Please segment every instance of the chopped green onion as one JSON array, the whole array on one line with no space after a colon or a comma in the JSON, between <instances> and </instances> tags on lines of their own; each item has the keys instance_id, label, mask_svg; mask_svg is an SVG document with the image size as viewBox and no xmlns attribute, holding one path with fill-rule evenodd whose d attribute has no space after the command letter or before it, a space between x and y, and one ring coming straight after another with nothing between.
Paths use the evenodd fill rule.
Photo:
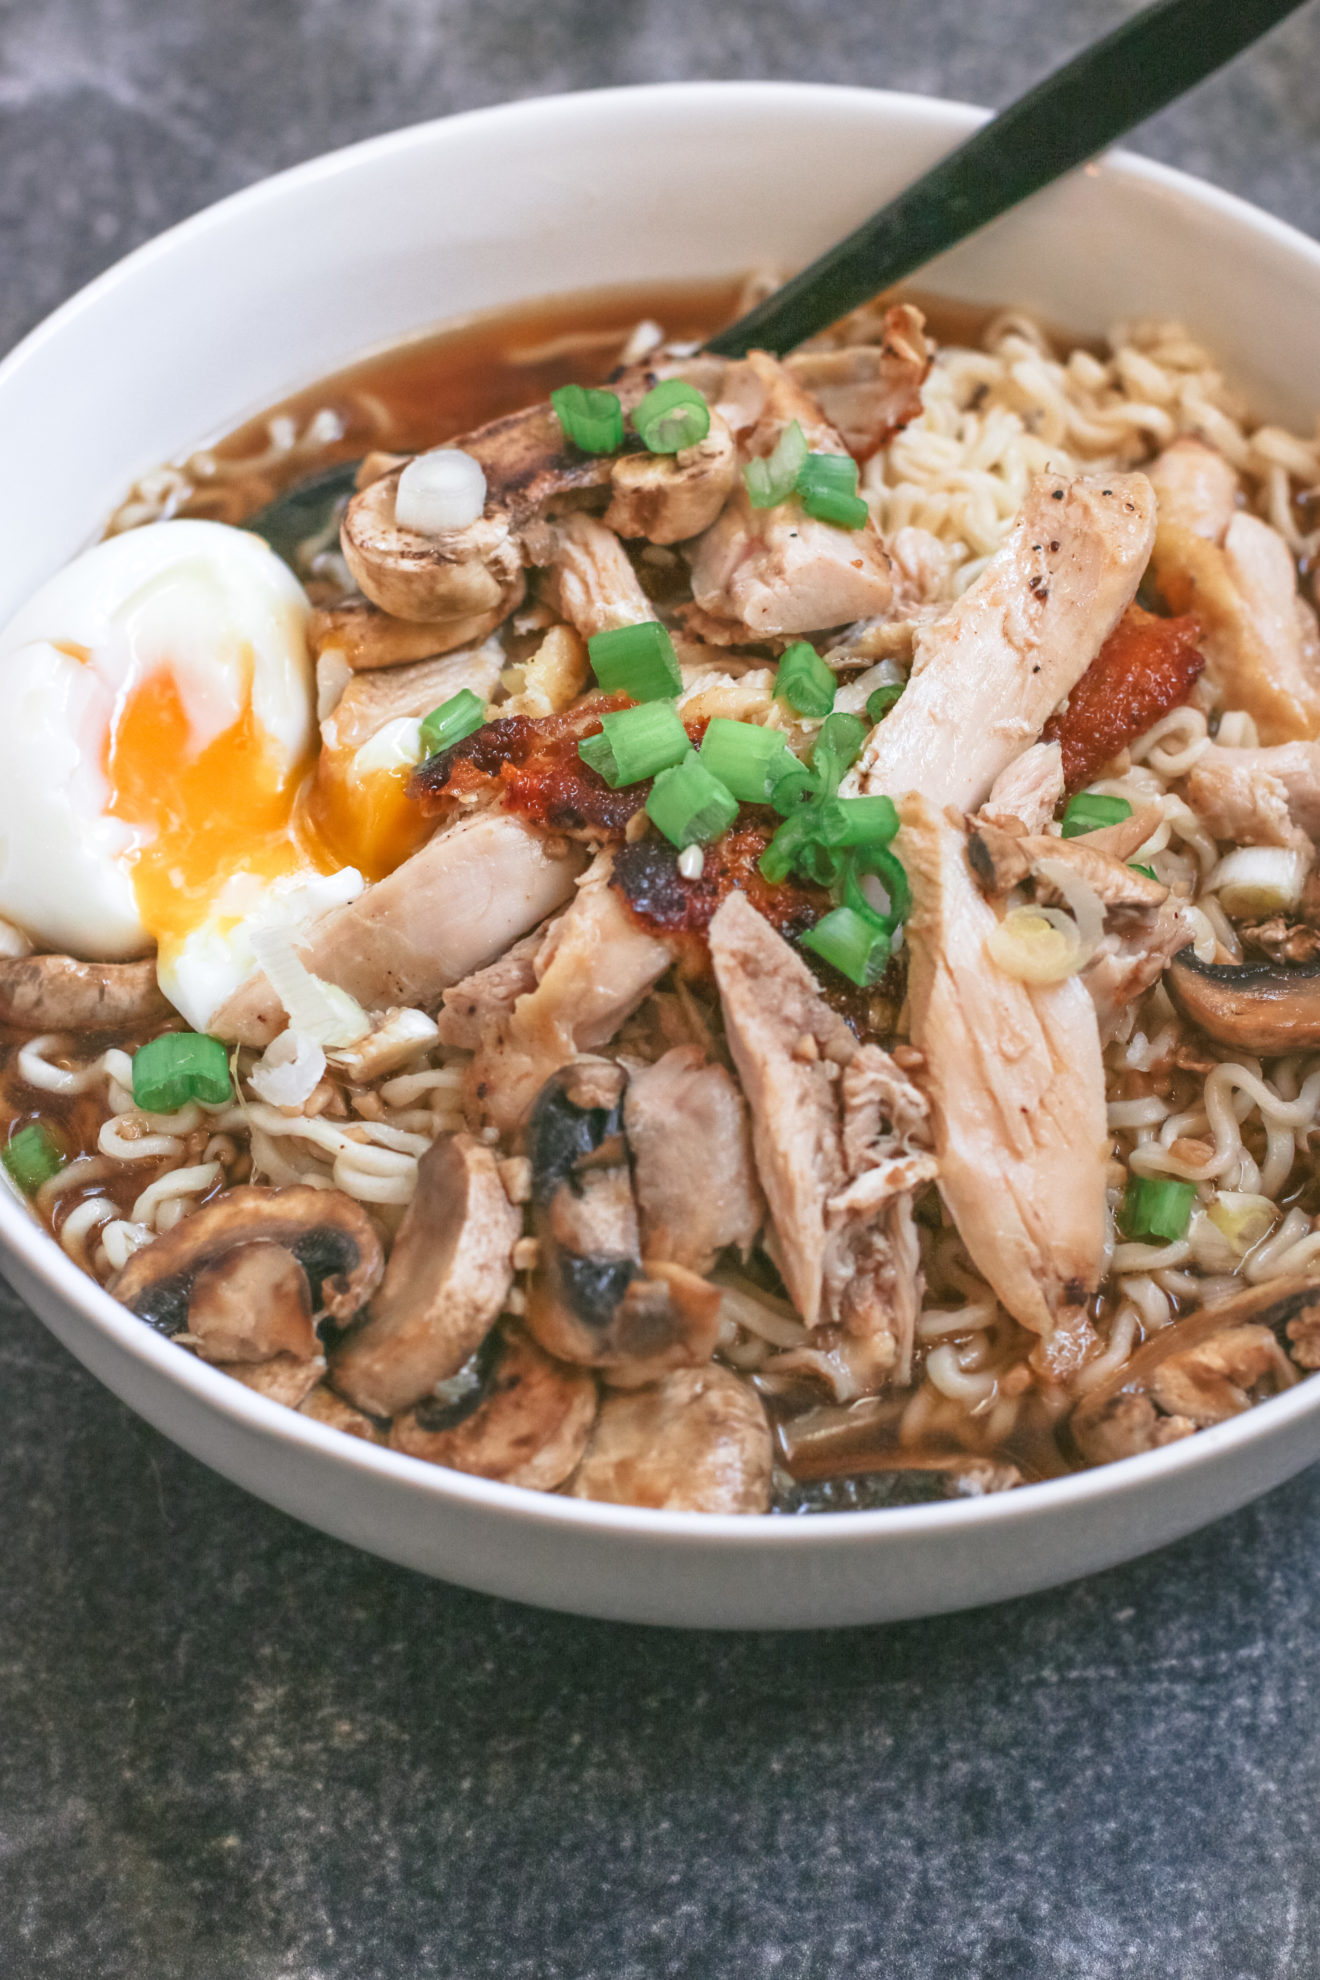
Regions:
<instances>
[{"instance_id":1,"label":"chopped green onion","mask_svg":"<svg viewBox=\"0 0 1320 1980\"><path fill-rule=\"evenodd\" d=\"M450 747L482 727L485 717L485 705L480 697L470 689L464 689L430 712L421 723L420 737L424 752L428 757Z\"/></svg>"},{"instance_id":2,"label":"chopped green onion","mask_svg":"<svg viewBox=\"0 0 1320 1980\"><path fill-rule=\"evenodd\" d=\"M843 799L835 798L820 806L817 822L817 835L831 847L884 847L895 837L899 826L898 814L892 800L882 795Z\"/></svg>"},{"instance_id":3,"label":"chopped green onion","mask_svg":"<svg viewBox=\"0 0 1320 1980\"><path fill-rule=\"evenodd\" d=\"M1121 822L1132 815L1132 806L1126 799L1096 793L1082 792L1069 800L1062 823L1062 836L1069 839Z\"/></svg>"},{"instance_id":4,"label":"chopped green onion","mask_svg":"<svg viewBox=\"0 0 1320 1980\"><path fill-rule=\"evenodd\" d=\"M147 1043L135 1054L131 1070L134 1105L147 1113L171 1114L193 1099L213 1106L225 1103L231 1096L229 1061L225 1045L217 1038L191 1033L167 1033Z\"/></svg>"},{"instance_id":5,"label":"chopped green onion","mask_svg":"<svg viewBox=\"0 0 1320 1980\"><path fill-rule=\"evenodd\" d=\"M895 682L883 684L872 692L866 702L867 716L872 724L877 724L882 721L903 693L906 683Z\"/></svg>"},{"instance_id":6,"label":"chopped green onion","mask_svg":"<svg viewBox=\"0 0 1320 1980\"><path fill-rule=\"evenodd\" d=\"M671 379L655 386L641 401L632 415L633 424L648 450L653 454L672 455L698 443L708 435L710 424L710 408L700 391L680 379Z\"/></svg>"},{"instance_id":7,"label":"chopped green onion","mask_svg":"<svg viewBox=\"0 0 1320 1980\"><path fill-rule=\"evenodd\" d=\"M1129 862L1130 869L1158 883L1159 876L1153 868L1145 863Z\"/></svg>"},{"instance_id":8,"label":"chopped green onion","mask_svg":"<svg viewBox=\"0 0 1320 1980\"><path fill-rule=\"evenodd\" d=\"M881 846L872 844L855 851L846 877L845 898L856 909L868 912L890 933L909 918L912 904L911 890L905 868L895 854ZM889 910L882 916L868 901L860 885L861 878L866 873L880 879L889 897Z\"/></svg>"},{"instance_id":9,"label":"chopped green onion","mask_svg":"<svg viewBox=\"0 0 1320 1980\"><path fill-rule=\"evenodd\" d=\"M736 821L739 803L729 789L706 769L694 751L675 767L663 771L656 779L644 809L659 831L680 849L716 839Z\"/></svg>"},{"instance_id":10,"label":"chopped green onion","mask_svg":"<svg viewBox=\"0 0 1320 1980\"><path fill-rule=\"evenodd\" d=\"M700 751L700 762L742 802L766 803L772 787L785 767L782 760L791 757L782 731L730 718L714 717L708 724ZM804 766L797 765L808 776Z\"/></svg>"},{"instance_id":11,"label":"chopped green onion","mask_svg":"<svg viewBox=\"0 0 1320 1980\"><path fill-rule=\"evenodd\" d=\"M807 642L799 641L791 645L782 656L777 672L774 691L775 697L785 701L799 714L811 718L828 715L833 706L836 688L835 675Z\"/></svg>"},{"instance_id":12,"label":"chopped green onion","mask_svg":"<svg viewBox=\"0 0 1320 1980\"><path fill-rule=\"evenodd\" d=\"M622 447L624 439L623 415L620 400L614 392L571 384L556 389L550 393L551 404L566 438L585 453L599 455L615 453Z\"/></svg>"},{"instance_id":13,"label":"chopped green onion","mask_svg":"<svg viewBox=\"0 0 1320 1980\"><path fill-rule=\"evenodd\" d=\"M1197 1195L1196 1186L1192 1183L1166 1178L1133 1177L1129 1180L1118 1213L1119 1230L1127 1240L1177 1241L1186 1232Z\"/></svg>"},{"instance_id":14,"label":"chopped green onion","mask_svg":"<svg viewBox=\"0 0 1320 1980\"><path fill-rule=\"evenodd\" d=\"M832 794L860 753L867 736L867 726L860 717L842 711L829 715L819 732L813 752L812 763L822 786Z\"/></svg>"},{"instance_id":15,"label":"chopped green onion","mask_svg":"<svg viewBox=\"0 0 1320 1980\"><path fill-rule=\"evenodd\" d=\"M859 472L857 463L847 454L809 454L797 475L796 490L806 512L817 519L850 530L862 529L869 520L869 509L864 499L857 493Z\"/></svg>"},{"instance_id":16,"label":"chopped green onion","mask_svg":"<svg viewBox=\"0 0 1320 1980\"><path fill-rule=\"evenodd\" d=\"M0 1152L0 1158L12 1179L25 1194L30 1195L64 1167L67 1159L46 1128L38 1123L32 1123L18 1131Z\"/></svg>"},{"instance_id":17,"label":"chopped green onion","mask_svg":"<svg viewBox=\"0 0 1320 1980\"><path fill-rule=\"evenodd\" d=\"M863 988L870 987L883 975L890 953L890 940L885 932L850 906L842 906L834 909L802 937L802 945L830 964L853 983Z\"/></svg>"},{"instance_id":18,"label":"chopped green onion","mask_svg":"<svg viewBox=\"0 0 1320 1980\"><path fill-rule=\"evenodd\" d=\"M769 883L776 885L787 879L815 835L813 822L814 806L802 806L777 829L758 862L759 871Z\"/></svg>"},{"instance_id":19,"label":"chopped green onion","mask_svg":"<svg viewBox=\"0 0 1320 1980\"><path fill-rule=\"evenodd\" d=\"M799 810L806 801L817 796L819 792L819 783L812 770L786 747L783 757L771 764L769 783L769 803L786 819Z\"/></svg>"},{"instance_id":20,"label":"chopped green onion","mask_svg":"<svg viewBox=\"0 0 1320 1980\"><path fill-rule=\"evenodd\" d=\"M605 691L626 693L636 703L671 698L682 691L682 677L669 633L656 621L651 620L597 634L588 640L588 653L599 684Z\"/></svg>"},{"instance_id":21,"label":"chopped green onion","mask_svg":"<svg viewBox=\"0 0 1320 1980\"><path fill-rule=\"evenodd\" d=\"M635 707L602 715L602 733L579 743L579 755L614 789L634 784L680 762L692 745L672 701L647 701Z\"/></svg>"},{"instance_id":22,"label":"chopped green onion","mask_svg":"<svg viewBox=\"0 0 1320 1980\"><path fill-rule=\"evenodd\" d=\"M769 457L750 461L743 470L743 478L751 505L755 510L772 508L787 500L794 492L801 469L808 456L807 443L800 424L795 419L784 428Z\"/></svg>"}]
</instances>

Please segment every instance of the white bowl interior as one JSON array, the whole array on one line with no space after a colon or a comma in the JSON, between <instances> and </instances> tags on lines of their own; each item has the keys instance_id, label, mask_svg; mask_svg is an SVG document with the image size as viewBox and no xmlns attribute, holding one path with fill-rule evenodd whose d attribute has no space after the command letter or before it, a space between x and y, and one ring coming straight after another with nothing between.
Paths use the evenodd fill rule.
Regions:
<instances>
[{"instance_id":1,"label":"white bowl interior","mask_svg":"<svg viewBox=\"0 0 1320 1980\"><path fill-rule=\"evenodd\" d=\"M757 265L799 266L959 140L982 113L922 99L810 85L678 85L530 102L421 127L335 154L232 198L131 256L58 312L0 366L0 406L9 470L0 486L0 618L92 536L136 476L379 345L475 310L598 285L723 275ZM888 1514L738 1522L580 1505L467 1479L355 1443L253 1396L150 1333L80 1274L3 1190L0 1235L10 1276L72 1350L134 1407L217 1469L301 1517L395 1560L519 1598L637 1620L800 1627L932 1612L1046 1585L1164 1542L1275 1483L1315 1454L1320 1384L1158 1455L992 1500ZM1320 250L1232 197L1119 154L1076 175L934 265L921 285L969 301L1023 304L1084 335L1131 316L1177 315L1213 347L1259 411L1309 429L1320 401L1320 367L1310 327L1320 303Z\"/></svg>"}]
</instances>

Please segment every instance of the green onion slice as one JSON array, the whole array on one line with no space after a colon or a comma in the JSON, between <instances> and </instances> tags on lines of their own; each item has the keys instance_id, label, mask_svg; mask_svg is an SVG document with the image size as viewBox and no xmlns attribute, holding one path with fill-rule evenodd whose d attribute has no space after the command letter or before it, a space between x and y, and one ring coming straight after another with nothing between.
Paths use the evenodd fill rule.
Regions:
<instances>
[{"instance_id":1,"label":"green onion slice","mask_svg":"<svg viewBox=\"0 0 1320 1980\"><path fill-rule=\"evenodd\" d=\"M771 765L768 797L772 806L785 820L800 810L804 803L819 795L819 783L812 770L787 748L783 757Z\"/></svg>"},{"instance_id":2,"label":"green onion slice","mask_svg":"<svg viewBox=\"0 0 1320 1980\"><path fill-rule=\"evenodd\" d=\"M858 987L870 987L883 975L890 953L890 940L885 932L850 906L844 905L834 909L802 937L802 945L830 964Z\"/></svg>"},{"instance_id":3,"label":"green onion slice","mask_svg":"<svg viewBox=\"0 0 1320 1980\"><path fill-rule=\"evenodd\" d=\"M1071 799L1067 805L1062 823L1062 836L1069 839L1121 822L1132 815L1132 806L1126 799L1097 793L1082 792Z\"/></svg>"},{"instance_id":4,"label":"green onion slice","mask_svg":"<svg viewBox=\"0 0 1320 1980\"><path fill-rule=\"evenodd\" d=\"M796 490L806 512L817 519L850 530L862 529L870 518L866 501L857 493L859 473L857 464L849 455L809 454L798 473Z\"/></svg>"},{"instance_id":5,"label":"green onion slice","mask_svg":"<svg viewBox=\"0 0 1320 1980\"><path fill-rule=\"evenodd\" d=\"M219 1039L192 1033L167 1033L149 1042L136 1053L133 1060L133 1097L136 1107L153 1114L172 1114L192 1099L210 1105L222 1105L232 1097L227 1047Z\"/></svg>"},{"instance_id":6,"label":"green onion slice","mask_svg":"<svg viewBox=\"0 0 1320 1980\"><path fill-rule=\"evenodd\" d=\"M809 780L810 774L790 753L782 732L761 725L716 716L708 723L700 751L700 762L741 802L766 803L782 774L790 774L791 763Z\"/></svg>"},{"instance_id":7,"label":"green onion slice","mask_svg":"<svg viewBox=\"0 0 1320 1980\"><path fill-rule=\"evenodd\" d=\"M898 857L883 847L873 845L855 849L846 877L845 900L858 911L868 913L890 934L909 918L912 904L911 890L906 871ZM872 874L881 881L889 898L889 911L882 915L867 900L859 882L863 874Z\"/></svg>"},{"instance_id":8,"label":"green onion slice","mask_svg":"<svg viewBox=\"0 0 1320 1980\"><path fill-rule=\"evenodd\" d=\"M692 745L674 704L667 700L647 701L633 708L604 714L601 734L587 738L579 744L579 756L597 771L613 790L636 783L680 762Z\"/></svg>"},{"instance_id":9,"label":"green onion slice","mask_svg":"<svg viewBox=\"0 0 1320 1980\"><path fill-rule=\"evenodd\" d=\"M1130 1240L1175 1241L1185 1235L1197 1195L1196 1185L1171 1178L1134 1177L1129 1180L1119 1209L1118 1220L1121 1235Z\"/></svg>"},{"instance_id":10,"label":"green onion slice","mask_svg":"<svg viewBox=\"0 0 1320 1980\"><path fill-rule=\"evenodd\" d=\"M861 751L867 736L867 725L860 717L842 711L829 715L819 732L813 752L812 763L822 788L832 794Z\"/></svg>"},{"instance_id":11,"label":"green onion slice","mask_svg":"<svg viewBox=\"0 0 1320 1980\"><path fill-rule=\"evenodd\" d=\"M643 398L632 415L633 425L649 452L660 455L673 455L704 440L710 429L710 408L700 391L680 379L671 379L657 385Z\"/></svg>"},{"instance_id":12,"label":"green onion slice","mask_svg":"<svg viewBox=\"0 0 1320 1980\"><path fill-rule=\"evenodd\" d=\"M621 402L614 392L571 384L556 389L550 393L551 404L566 438L583 452L594 455L613 454L623 446L624 430Z\"/></svg>"},{"instance_id":13,"label":"green onion slice","mask_svg":"<svg viewBox=\"0 0 1320 1980\"><path fill-rule=\"evenodd\" d=\"M1146 864L1135 862L1129 862L1130 869L1158 883L1159 876L1153 868Z\"/></svg>"},{"instance_id":14,"label":"green onion slice","mask_svg":"<svg viewBox=\"0 0 1320 1980\"><path fill-rule=\"evenodd\" d=\"M731 792L705 768L696 752L692 752L679 764L658 775L646 804L645 811L660 832L681 850L691 844L707 844L725 832L738 816L738 802Z\"/></svg>"},{"instance_id":15,"label":"green onion slice","mask_svg":"<svg viewBox=\"0 0 1320 1980\"><path fill-rule=\"evenodd\" d=\"M872 692L867 700L866 706L867 716L872 724L877 724L883 720L903 693L906 683L897 682L883 684Z\"/></svg>"},{"instance_id":16,"label":"green onion slice","mask_svg":"<svg viewBox=\"0 0 1320 1980\"><path fill-rule=\"evenodd\" d=\"M843 848L883 848L895 837L899 827L898 815L892 800L886 796L876 795L843 799L835 798L820 806L817 824L818 834L829 846Z\"/></svg>"},{"instance_id":17,"label":"green onion slice","mask_svg":"<svg viewBox=\"0 0 1320 1980\"><path fill-rule=\"evenodd\" d=\"M835 675L807 642L799 641L791 645L782 656L777 672L774 691L776 698L786 701L798 714L811 718L828 715L833 707L836 689Z\"/></svg>"},{"instance_id":18,"label":"green onion slice","mask_svg":"<svg viewBox=\"0 0 1320 1980\"><path fill-rule=\"evenodd\" d=\"M670 635L657 621L646 621L594 635L588 642L588 655L600 686L608 692L623 692L637 703L674 697L682 691L682 678Z\"/></svg>"},{"instance_id":19,"label":"green onion slice","mask_svg":"<svg viewBox=\"0 0 1320 1980\"><path fill-rule=\"evenodd\" d=\"M479 696L469 689L464 689L431 711L422 721L420 733L424 754L430 756L450 747L482 727L485 717L485 705Z\"/></svg>"},{"instance_id":20,"label":"green onion slice","mask_svg":"<svg viewBox=\"0 0 1320 1980\"><path fill-rule=\"evenodd\" d=\"M18 1131L0 1152L0 1158L12 1179L25 1194L30 1195L65 1166L67 1158L46 1128L38 1123L31 1123Z\"/></svg>"},{"instance_id":21,"label":"green onion slice","mask_svg":"<svg viewBox=\"0 0 1320 1980\"><path fill-rule=\"evenodd\" d=\"M802 466L808 457L807 443L800 424L795 420L785 426L770 456L749 462L743 469L743 478L751 505L755 510L772 508L787 500L794 492Z\"/></svg>"}]
</instances>

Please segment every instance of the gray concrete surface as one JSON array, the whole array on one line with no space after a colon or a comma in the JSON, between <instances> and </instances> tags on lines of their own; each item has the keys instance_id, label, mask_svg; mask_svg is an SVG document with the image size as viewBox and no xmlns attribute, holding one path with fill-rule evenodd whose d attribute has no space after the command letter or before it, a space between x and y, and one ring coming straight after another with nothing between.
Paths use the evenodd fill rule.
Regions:
<instances>
[{"instance_id":1,"label":"gray concrete surface","mask_svg":"<svg viewBox=\"0 0 1320 1980\"><path fill-rule=\"evenodd\" d=\"M1165 1554L1054 1594L947 1621L796 1638L684 1636L539 1615L416 1579L302 1530L202 1471L96 1388L11 1296L0 1303L0 1974L11 1980L856 1980L1311 1980L1320 1971L1317 1472ZM438 112L548 90L678 76L805 76L999 101L1132 9L1103 0L873 0L374 0L10 0L0 6L0 344L6 345L91 275L154 231L235 187L335 144ZM1139 147L1206 174L1307 228L1320 228L1320 12L1309 10L1233 70L1140 133Z\"/></svg>"}]
</instances>

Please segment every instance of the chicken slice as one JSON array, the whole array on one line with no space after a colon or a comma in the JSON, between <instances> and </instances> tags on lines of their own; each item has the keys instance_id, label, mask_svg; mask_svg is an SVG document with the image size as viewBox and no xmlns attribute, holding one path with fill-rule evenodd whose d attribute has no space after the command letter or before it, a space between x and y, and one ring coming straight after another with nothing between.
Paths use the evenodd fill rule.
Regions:
<instances>
[{"instance_id":1,"label":"chicken slice","mask_svg":"<svg viewBox=\"0 0 1320 1980\"><path fill-rule=\"evenodd\" d=\"M1216 448L1195 436L1183 435L1170 444L1146 470L1155 490L1160 524L1172 524L1189 530L1211 542L1221 543L1238 506L1240 487L1236 470Z\"/></svg>"},{"instance_id":2,"label":"chicken slice","mask_svg":"<svg viewBox=\"0 0 1320 1980\"><path fill-rule=\"evenodd\" d=\"M736 1084L724 1067L708 1062L699 1046L677 1046L652 1065L632 1071L624 1100L624 1128L632 1157L643 1257L670 1260L704 1274L722 1249L736 1245L746 1252L754 1242L763 1221L764 1205L754 1170L746 1106Z\"/></svg>"},{"instance_id":3,"label":"chicken slice","mask_svg":"<svg viewBox=\"0 0 1320 1980\"><path fill-rule=\"evenodd\" d=\"M988 822L1001 825L1020 824L1028 833L1039 833L1048 822L1065 796L1061 745L1057 742L1035 742L998 775L981 810L981 817Z\"/></svg>"},{"instance_id":4,"label":"chicken slice","mask_svg":"<svg viewBox=\"0 0 1320 1980\"><path fill-rule=\"evenodd\" d=\"M921 1285L905 1221L912 1190L935 1177L936 1165L926 1146L926 1102L887 1055L874 1045L860 1046L840 1017L824 1002L805 963L738 891L725 899L710 924L711 954L731 1051L751 1110L754 1153L774 1226L774 1256L797 1310L810 1329L839 1328L872 1344L884 1343L876 1368L901 1366L908 1356Z\"/></svg>"},{"instance_id":5,"label":"chicken slice","mask_svg":"<svg viewBox=\"0 0 1320 1980\"><path fill-rule=\"evenodd\" d=\"M601 853L583 879L569 909L548 930L535 960L536 988L517 998L507 1016L486 1026L466 1083L470 1113L508 1132L523 1120L549 1076L582 1054L595 1051L608 1042L671 963L670 950L635 924L616 891L609 884L614 859L608 851Z\"/></svg>"},{"instance_id":6,"label":"chicken slice","mask_svg":"<svg viewBox=\"0 0 1320 1980\"><path fill-rule=\"evenodd\" d=\"M689 552L693 597L699 612L718 620L739 622L754 637L791 635L840 625L886 611L894 594L889 562L872 521L854 532L813 519L793 500L767 510L754 509L740 480L719 519L697 541ZM768 456L788 423L798 420L811 451L838 454L846 451L841 437L785 367L763 352L752 352L744 363L764 395L761 412L743 443L747 456Z\"/></svg>"},{"instance_id":7,"label":"chicken slice","mask_svg":"<svg viewBox=\"0 0 1320 1980\"><path fill-rule=\"evenodd\" d=\"M1215 838L1240 843L1304 848L1320 838L1320 743L1297 741L1266 748L1233 748L1210 743L1185 777L1182 791Z\"/></svg>"},{"instance_id":8,"label":"chicken slice","mask_svg":"<svg viewBox=\"0 0 1320 1980\"><path fill-rule=\"evenodd\" d=\"M969 812L984 802L999 776L1034 743L1052 711L1087 670L1134 594L1149 556L1154 533L1154 497L1146 477L1136 474L1064 479L1043 475L1034 481L1012 530L990 564L951 610L919 631L913 672L904 694L870 738L859 763L863 789L895 795L916 790L938 809L949 803Z\"/></svg>"},{"instance_id":9,"label":"chicken slice","mask_svg":"<svg viewBox=\"0 0 1320 1980\"><path fill-rule=\"evenodd\" d=\"M1043 1339L1045 1366L1058 1376L1078 1365L1092 1336L1085 1309L1100 1279L1105 1242L1106 1166L1109 1152L1104 1075L1095 1010L1084 986L1075 977L1047 986L1022 984L998 969L985 946L996 919L971 878L963 833L914 792L903 802L899 847L913 888L909 985L912 1042L926 1057L942 1196L971 1258L1011 1314Z\"/></svg>"},{"instance_id":10,"label":"chicken slice","mask_svg":"<svg viewBox=\"0 0 1320 1980\"><path fill-rule=\"evenodd\" d=\"M366 1320L331 1355L334 1387L357 1407L372 1416L391 1417L414 1404L455 1373L475 1351L499 1315L513 1280L512 1249L522 1231L522 1217L505 1196L493 1150L464 1134L440 1135L419 1162L417 1191L400 1224L381 1285L372 1300Z\"/></svg>"},{"instance_id":11,"label":"chicken slice","mask_svg":"<svg viewBox=\"0 0 1320 1980\"><path fill-rule=\"evenodd\" d=\"M666 1510L732 1514L761 1513L769 1510L773 1455L770 1431L760 1399L750 1385L726 1369L713 1365L698 1369L678 1369L647 1388L606 1396L579 1466L567 1490L576 1498Z\"/></svg>"},{"instance_id":12,"label":"chicken slice","mask_svg":"<svg viewBox=\"0 0 1320 1980\"><path fill-rule=\"evenodd\" d=\"M594 517L577 512L528 530L526 552L535 564L551 567L560 612L585 640L601 633L657 617L618 535Z\"/></svg>"},{"instance_id":13,"label":"chicken slice","mask_svg":"<svg viewBox=\"0 0 1320 1980\"><path fill-rule=\"evenodd\" d=\"M493 811L463 820L435 836L394 871L351 902L328 911L297 937L295 946L306 967L315 975L343 987L368 1010L434 1006L443 990L501 954L513 941L550 915L571 894L584 857L579 846L549 840L508 813ZM219 1038L262 1047L285 1028L286 1015L262 971L255 972L211 1018L208 1029Z\"/></svg>"},{"instance_id":14,"label":"chicken slice","mask_svg":"<svg viewBox=\"0 0 1320 1980\"><path fill-rule=\"evenodd\" d=\"M437 1019L439 1042L462 1050L477 1051L488 1024L508 1017L516 1000L536 987L535 959L548 930L541 928L522 938L497 960L444 991Z\"/></svg>"},{"instance_id":15,"label":"chicken slice","mask_svg":"<svg viewBox=\"0 0 1320 1980\"><path fill-rule=\"evenodd\" d=\"M837 430L847 449L859 459L867 459L921 412L921 388L932 364L933 348L924 335L924 317L913 305L896 305L887 310L880 326L880 343L849 344L835 350L805 349L786 357L783 365L798 384L815 399L828 422Z\"/></svg>"},{"instance_id":16,"label":"chicken slice","mask_svg":"<svg viewBox=\"0 0 1320 1980\"><path fill-rule=\"evenodd\" d=\"M1231 518L1221 548L1186 526L1161 523L1154 546L1153 569L1161 590L1174 612L1195 614L1200 623L1207 673L1227 706L1249 712L1265 745L1315 737L1320 730L1320 668L1317 664L1314 616L1298 595L1296 566L1287 544L1268 524L1242 510Z\"/></svg>"},{"instance_id":17,"label":"chicken slice","mask_svg":"<svg viewBox=\"0 0 1320 1980\"><path fill-rule=\"evenodd\" d=\"M402 718L422 717L459 692L469 689L486 702L497 687L504 656L494 642L477 648L403 665L356 673L346 685L331 714L320 724L324 750L353 753L390 722Z\"/></svg>"}]
</instances>

